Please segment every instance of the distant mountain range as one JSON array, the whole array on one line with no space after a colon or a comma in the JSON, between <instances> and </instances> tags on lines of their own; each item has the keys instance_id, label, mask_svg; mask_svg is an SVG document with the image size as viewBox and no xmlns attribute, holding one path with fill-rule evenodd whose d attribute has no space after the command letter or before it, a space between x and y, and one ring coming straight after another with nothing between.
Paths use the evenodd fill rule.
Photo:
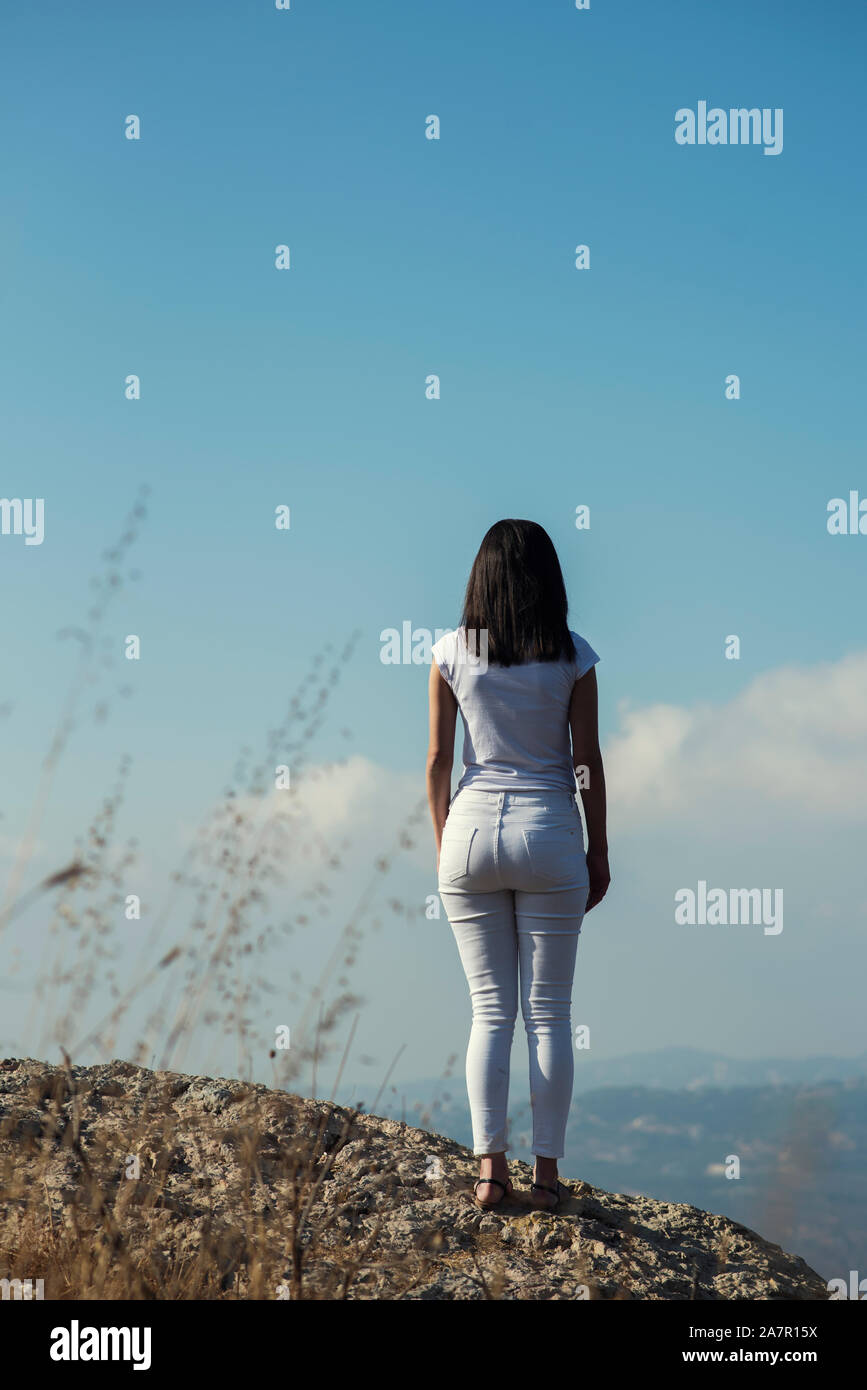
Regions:
<instances>
[{"instance_id":1,"label":"distant mountain range","mask_svg":"<svg viewBox=\"0 0 867 1390\"><path fill-rule=\"evenodd\" d=\"M615 1086L694 1090L705 1087L795 1085L832 1081L845 1081L867 1076L867 1051L852 1059L820 1055L797 1059L781 1058L734 1059L717 1053L686 1047L673 1047L650 1052L632 1053L613 1058L595 1059L590 1051L575 1050L574 1094ZM462 1069L447 1079L426 1078L400 1084L394 1091L423 1104L430 1104L446 1092L462 1092L464 1082ZM528 1084L524 1075L526 1051L518 1031L512 1057L512 1083L509 1094L515 1100L528 1098Z\"/></svg>"}]
</instances>

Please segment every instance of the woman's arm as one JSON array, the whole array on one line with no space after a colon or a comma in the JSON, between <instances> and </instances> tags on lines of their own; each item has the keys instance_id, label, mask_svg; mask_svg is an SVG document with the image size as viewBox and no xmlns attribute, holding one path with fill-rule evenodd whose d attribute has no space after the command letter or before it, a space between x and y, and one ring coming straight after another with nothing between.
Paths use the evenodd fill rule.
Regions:
<instances>
[{"instance_id":1,"label":"woman's arm","mask_svg":"<svg viewBox=\"0 0 867 1390\"><path fill-rule=\"evenodd\" d=\"M587 826L588 840L587 860L590 880L590 890L585 912L589 912L606 894L610 881L606 819L606 795L603 763L598 737L598 690L594 666L575 682L570 703L569 716L574 770L586 769L587 786L580 788Z\"/></svg>"},{"instance_id":2,"label":"woman's arm","mask_svg":"<svg viewBox=\"0 0 867 1390\"><path fill-rule=\"evenodd\" d=\"M442 675L437 664L432 661L429 688L429 741L426 770L427 793L434 827L438 869L441 840L451 798L451 781L454 751L454 739L458 706L454 694Z\"/></svg>"}]
</instances>

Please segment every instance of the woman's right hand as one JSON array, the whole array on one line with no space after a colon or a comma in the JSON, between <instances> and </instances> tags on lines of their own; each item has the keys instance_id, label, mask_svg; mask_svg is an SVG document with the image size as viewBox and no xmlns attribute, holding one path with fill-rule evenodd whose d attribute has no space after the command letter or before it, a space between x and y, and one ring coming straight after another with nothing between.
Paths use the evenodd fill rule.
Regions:
<instances>
[{"instance_id":1,"label":"woman's right hand","mask_svg":"<svg viewBox=\"0 0 867 1390\"><path fill-rule=\"evenodd\" d=\"M585 915L604 898L610 883L610 875L607 850L597 851L589 850L586 856L590 887L585 911Z\"/></svg>"}]
</instances>

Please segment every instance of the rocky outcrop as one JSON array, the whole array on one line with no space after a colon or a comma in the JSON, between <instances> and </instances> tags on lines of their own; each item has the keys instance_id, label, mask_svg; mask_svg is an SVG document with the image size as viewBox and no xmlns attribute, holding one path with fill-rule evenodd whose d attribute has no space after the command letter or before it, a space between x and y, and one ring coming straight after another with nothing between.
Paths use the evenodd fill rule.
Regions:
<instances>
[{"instance_id":1,"label":"rocky outcrop","mask_svg":"<svg viewBox=\"0 0 867 1390\"><path fill-rule=\"evenodd\" d=\"M448 1139L404 1124L240 1081L150 1071L122 1061L86 1068L7 1058L0 1067L0 1278L44 1279L45 1298L240 1298L461 1300L466 1299L827 1300L823 1279L799 1259L735 1222L693 1207L604 1192L578 1180L569 1183L574 1196L555 1214L533 1211L523 1195L486 1214L470 1200L478 1165L470 1151ZM529 1193L530 1170L522 1163L511 1164L514 1187Z\"/></svg>"}]
</instances>

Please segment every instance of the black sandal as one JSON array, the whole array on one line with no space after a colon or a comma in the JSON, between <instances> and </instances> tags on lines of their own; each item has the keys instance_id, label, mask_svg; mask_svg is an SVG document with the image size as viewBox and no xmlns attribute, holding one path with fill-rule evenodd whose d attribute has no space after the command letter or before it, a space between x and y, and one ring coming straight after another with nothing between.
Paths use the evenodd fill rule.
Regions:
<instances>
[{"instance_id":1,"label":"black sandal","mask_svg":"<svg viewBox=\"0 0 867 1390\"><path fill-rule=\"evenodd\" d=\"M559 1209L564 1193L567 1199L571 1198L572 1194L569 1188L564 1185L558 1178L556 1188L534 1182L531 1183L531 1189L541 1190L550 1193L555 1196L557 1200L552 1204L547 1204L537 1207L536 1210L555 1212Z\"/></svg>"},{"instance_id":2,"label":"black sandal","mask_svg":"<svg viewBox=\"0 0 867 1390\"><path fill-rule=\"evenodd\" d=\"M506 1196L511 1195L513 1190L511 1180L507 1179L506 1184L495 1178L480 1178L474 1183L473 1194L473 1201L482 1211L489 1211L501 1205ZM483 1183L501 1187L503 1195L494 1202L483 1203L476 1194L478 1186Z\"/></svg>"}]
</instances>

